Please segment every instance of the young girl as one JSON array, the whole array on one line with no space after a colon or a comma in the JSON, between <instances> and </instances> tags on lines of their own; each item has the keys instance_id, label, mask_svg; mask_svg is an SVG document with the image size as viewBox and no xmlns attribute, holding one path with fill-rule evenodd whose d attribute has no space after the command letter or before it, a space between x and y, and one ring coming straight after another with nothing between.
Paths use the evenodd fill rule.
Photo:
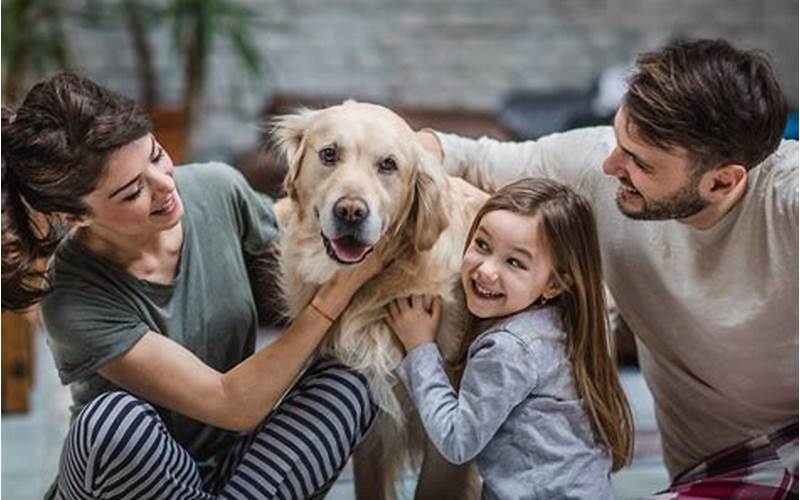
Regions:
<instances>
[{"instance_id":1,"label":"young girl","mask_svg":"<svg viewBox=\"0 0 800 500\"><path fill-rule=\"evenodd\" d=\"M441 356L433 340L439 317L439 299L416 296L397 300L389 306L390 324L408 353L397 372L413 397L428 435L442 455L450 462L463 463L475 458L483 478L483 499L613 498L609 474L625 465L632 451L632 420L627 401L621 388L607 338L600 252L593 215L588 202L565 186L543 179L523 179L498 190L479 211L471 228L461 270L462 284L475 327L463 342L458 392L450 385Z\"/></svg>"}]
</instances>

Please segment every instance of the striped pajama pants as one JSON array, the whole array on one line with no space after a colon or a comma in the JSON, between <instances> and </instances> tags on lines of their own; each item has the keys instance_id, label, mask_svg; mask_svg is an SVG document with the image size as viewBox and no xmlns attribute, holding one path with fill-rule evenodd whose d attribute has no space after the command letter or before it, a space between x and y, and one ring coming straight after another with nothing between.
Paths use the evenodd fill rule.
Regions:
<instances>
[{"instance_id":1,"label":"striped pajama pants","mask_svg":"<svg viewBox=\"0 0 800 500\"><path fill-rule=\"evenodd\" d=\"M308 369L282 402L264 421L256 432L241 437L215 469L203 477L190 454L171 437L153 406L125 392L114 392L101 395L84 408L71 426L62 452L56 498L69 499L303 499L324 497L376 416L377 410L370 398L366 380L360 375L331 360L319 360Z\"/></svg>"}]
</instances>

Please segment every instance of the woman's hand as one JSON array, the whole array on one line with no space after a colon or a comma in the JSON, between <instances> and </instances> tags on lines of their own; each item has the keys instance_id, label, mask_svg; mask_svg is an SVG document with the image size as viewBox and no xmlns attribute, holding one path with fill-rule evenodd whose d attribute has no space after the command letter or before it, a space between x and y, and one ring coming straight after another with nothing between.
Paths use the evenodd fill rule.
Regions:
<instances>
[{"instance_id":1,"label":"woman's hand","mask_svg":"<svg viewBox=\"0 0 800 500\"><path fill-rule=\"evenodd\" d=\"M440 300L439 296L421 295L413 295L409 297L398 299L388 305L389 317L388 323L408 353L420 345L433 341L440 317Z\"/></svg>"},{"instance_id":2,"label":"woman's hand","mask_svg":"<svg viewBox=\"0 0 800 500\"><path fill-rule=\"evenodd\" d=\"M382 241L374 249L359 265L338 271L333 278L321 286L312 300L311 306L330 320L335 320L348 305L352 297L363 284L376 275L385 267L385 259L386 242Z\"/></svg>"}]
</instances>

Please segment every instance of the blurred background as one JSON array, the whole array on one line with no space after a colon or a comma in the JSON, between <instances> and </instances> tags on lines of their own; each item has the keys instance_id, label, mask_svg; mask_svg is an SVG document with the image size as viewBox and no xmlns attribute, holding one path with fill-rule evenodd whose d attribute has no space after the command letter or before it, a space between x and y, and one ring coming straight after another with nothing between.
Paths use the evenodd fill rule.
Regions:
<instances>
[{"instance_id":1,"label":"blurred background","mask_svg":"<svg viewBox=\"0 0 800 500\"><path fill-rule=\"evenodd\" d=\"M798 1L790 0L442 0L2 0L3 103L13 102L33 81L63 67L71 68L138 100L155 114L188 107L194 121L186 159L231 159L260 140L259 122L277 99L323 100L332 103L348 97L404 108L445 111L467 111L496 118L519 92L562 94L596 92L600 80L629 65L638 52L655 49L676 37L724 37L741 47L762 49L770 55L793 110L798 104ZM613 95L613 86L602 89Z\"/></svg>"},{"instance_id":2,"label":"blurred background","mask_svg":"<svg viewBox=\"0 0 800 500\"><path fill-rule=\"evenodd\" d=\"M139 101L154 119L157 135L177 162L221 160L240 168L256 188L278 197L283 166L262 147L266 140L264 124L274 115L287 112L299 105L322 107L350 98L384 104L396 110L415 127L427 126L470 136L525 139L572 127L609 122L624 90L624 79L636 55L677 38L723 37L741 48L758 48L770 55L793 113L786 135L797 137L798 79L798 1L790 0L312 0L2 0L2 103L14 106L34 82L63 68L78 72ZM26 315L2 314L2 497L12 499L40 498L54 475L67 422L68 391L59 384L34 311ZM635 463L614 478L618 498L634 498L667 486L650 396L636 369L635 353L623 336L622 375L638 421ZM352 498L351 476L346 471L329 498ZM263 343L276 328L266 316ZM401 491L413 491L413 474L401 483Z\"/></svg>"}]
</instances>

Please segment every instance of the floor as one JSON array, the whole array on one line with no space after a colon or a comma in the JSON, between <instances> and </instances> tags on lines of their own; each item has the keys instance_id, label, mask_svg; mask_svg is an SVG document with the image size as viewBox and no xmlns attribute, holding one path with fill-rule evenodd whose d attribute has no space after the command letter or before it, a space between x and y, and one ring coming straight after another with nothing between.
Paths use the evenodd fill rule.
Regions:
<instances>
[{"instance_id":1,"label":"floor","mask_svg":"<svg viewBox=\"0 0 800 500\"><path fill-rule=\"evenodd\" d=\"M69 391L59 384L53 363L42 336L37 337L37 358L34 389L32 394L31 411L24 415L3 415L0 427L0 450L2 454L0 461L0 497L9 500L41 499L57 470L60 447L67 428L67 408L69 404ZM660 457L660 441L656 430L651 397L639 372L634 369L624 369L621 374L622 381L632 406L637 430L635 453L632 464L613 476L614 488L618 499L634 499L659 490L667 485L668 478ZM349 500L355 497L351 468L348 464L326 500ZM415 477L410 474L398 481L398 492L401 499L412 499Z\"/></svg>"}]
</instances>

